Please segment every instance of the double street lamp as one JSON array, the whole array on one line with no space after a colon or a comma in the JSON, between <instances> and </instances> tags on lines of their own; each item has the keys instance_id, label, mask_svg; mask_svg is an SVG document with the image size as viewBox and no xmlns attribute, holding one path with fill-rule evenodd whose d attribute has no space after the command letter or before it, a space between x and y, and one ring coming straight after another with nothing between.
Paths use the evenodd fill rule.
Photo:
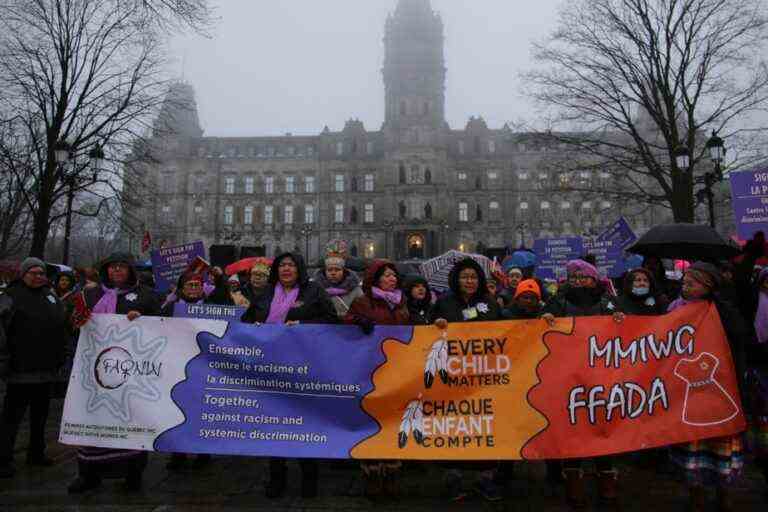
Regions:
<instances>
[{"instance_id":1,"label":"double street lamp","mask_svg":"<svg viewBox=\"0 0 768 512\"><path fill-rule=\"evenodd\" d=\"M723 139L718 136L716 131L713 130L711 137L708 139L705 145L708 155L714 166L714 171L709 171L704 174L704 188L697 192L697 201L702 202L706 200L708 204L709 223L711 227L715 228L716 224L714 208L714 196L713 187L719 182L723 180L722 163L726 154L726 149ZM684 146L680 146L674 150L674 154L677 166L681 171L685 172L690 168L691 158L690 150Z\"/></svg>"},{"instance_id":2,"label":"double street lamp","mask_svg":"<svg viewBox=\"0 0 768 512\"><path fill-rule=\"evenodd\" d=\"M64 244L63 249L62 262L65 266L69 264L71 231L71 225L73 209L73 203L76 189L79 183L84 180L77 166L76 157L76 148L65 141L58 141L54 147L54 156L58 169L59 177L64 184L68 187L67 192L67 199L65 223ZM95 144L88 153L89 161L93 172L92 179L92 183L97 182L99 170L102 168L105 157L103 149L99 144ZM67 173L67 164L71 161L71 171Z\"/></svg>"},{"instance_id":3,"label":"double street lamp","mask_svg":"<svg viewBox=\"0 0 768 512\"><path fill-rule=\"evenodd\" d=\"M313 226L308 223L303 225L300 231L301 236L305 237L305 257L307 262L310 262L310 239L313 232Z\"/></svg>"}]
</instances>

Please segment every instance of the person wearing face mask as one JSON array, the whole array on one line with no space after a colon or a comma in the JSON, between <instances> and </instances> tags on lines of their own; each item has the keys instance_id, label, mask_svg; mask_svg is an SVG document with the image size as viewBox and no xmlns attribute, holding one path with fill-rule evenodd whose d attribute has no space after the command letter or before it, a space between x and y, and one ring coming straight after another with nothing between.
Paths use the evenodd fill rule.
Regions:
<instances>
[{"instance_id":1,"label":"person wearing face mask","mask_svg":"<svg viewBox=\"0 0 768 512\"><path fill-rule=\"evenodd\" d=\"M768 268L761 270L755 284L757 295L755 302L756 306L753 324L756 335L746 347L747 373L745 394L747 401L745 408L751 418L750 427L754 448L755 463L763 475L766 487L766 496L768 496Z\"/></svg>"},{"instance_id":2,"label":"person wearing face mask","mask_svg":"<svg viewBox=\"0 0 768 512\"><path fill-rule=\"evenodd\" d=\"M131 322L142 316L159 316L161 307L159 299L152 290L140 284L132 255L115 252L102 263L100 270L101 285L83 290L84 301L87 309L83 320L87 322L92 314L112 314L125 315ZM69 493L76 494L82 493L100 486L102 478L125 478L126 490L137 491L141 489L143 472L148 462L147 452L141 451L91 447L80 447L78 451L78 476L68 487Z\"/></svg>"},{"instance_id":3,"label":"person wearing face mask","mask_svg":"<svg viewBox=\"0 0 768 512\"><path fill-rule=\"evenodd\" d=\"M624 320L624 314L617 309L614 298L607 293L596 268L588 262L581 260L572 260L566 264L568 282L563 291L549 301L544 310L542 318L553 326L556 318L565 317L580 317L612 315L617 324ZM583 461L578 459L569 459L562 462L566 485L566 498L571 506L579 508L586 506L586 493L583 475ZM617 480L618 474L611 457L600 457L594 459L598 474L598 487L600 500L608 504L615 503L618 498Z\"/></svg>"},{"instance_id":4,"label":"person wearing face mask","mask_svg":"<svg viewBox=\"0 0 768 512\"><path fill-rule=\"evenodd\" d=\"M665 295L659 293L656 288L654 278L650 271L643 268L638 268L628 272L624 279L622 291L621 295L616 299L616 305L618 310L628 315L634 315L649 316L660 315L666 312L669 302Z\"/></svg>"},{"instance_id":5,"label":"person wearing face mask","mask_svg":"<svg viewBox=\"0 0 768 512\"><path fill-rule=\"evenodd\" d=\"M440 329L446 330L449 323L460 322L492 321L502 319L501 311L496 301L488 294L485 273L480 265L470 257L456 262L449 274L449 292L437 301L431 312L432 323ZM464 480L462 470L473 469L479 471L479 476L474 485L474 491L488 501L494 502L502 499L502 493L496 482L496 464L484 461L475 463L448 463L445 478L445 494L449 500L455 502L463 500L467 494L462 484Z\"/></svg>"},{"instance_id":6,"label":"person wearing face mask","mask_svg":"<svg viewBox=\"0 0 768 512\"><path fill-rule=\"evenodd\" d=\"M315 324L333 324L339 321L328 294L317 284L309 281L303 256L288 252L281 254L274 259L270 270L269 285L265 293L259 296L249 307L241 320L246 323L263 324L279 324L292 326L304 323ZM269 463L269 479L265 488L265 496L271 499L279 498L284 494L287 484L287 466L285 458L270 458ZM300 459L299 463L302 472L301 487L301 495L305 498L317 497L318 487L319 467L317 461L312 459Z\"/></svg>"},{"instance_id":7,"label":"person wearing face mask","mask_svg":"<svg viewBox=\"0 0 768 512\"><path fill-rule=\"evenodd\" d=\"M344 318L344 323L358 325L365 334L370 334L376 325L407 325L410 319L406 296L400 288L401 278L394 263L387 260L375 260L368 266L363 286L363 295L354 300ZM366 497L376 499L383 495L394 496L398 494L399 481L401 465L400 461L378 461L374 460L361 463L364 480Z\"/></svg>"},{"instance_id":8,"label":"person wearing face mask","mask_svg":"<svg viewBox=\"0 0 768 512\"><path fill-rule=\"evenodd\" d=\"M693 511L702 511L706 509L705 498L705 487L715 487L719 511L724 512L734 510L731 500L731 490L743 474L743 459L741 434L686 443L671 447L671 458L684 474L689 493L689 509ZM687 269L682 280L681 297L670 304L669 311L694 303L707 302L716 305L732 354L742 396L742 403L749 403L744 393L747 388L744 378L746 372L745 343L752 337L744 320L735 306L721 298L717 293L723 277L717 268L710 263L696 262Z\"/></svg>"},{"instance_id":9,"label":"person wearing face mask","mask_svg":"<svg viewBox=\"0 0 768 512\"><path fill-rule=\"evenodd\" d=\"M406 277L403 288L406 295L409 313L409 325L431 325L430 317L433 300L432 292L426 279L418 275Z\"/></svg>"},{"instance_id":10,"label":"person wearing face mask","mask_svg":"<svg viewBox=\"0 0 768 512\"><path fill-rule=\"evenodd\" d=\"M346 243L339 241L335 241L326 250L326 256L324 262L324 268L318 270L312 280L325 289L331 299L339 317L343 318L355 299L363 295L358 276L353 272L345 267L346 259Z\"/></svg>"},{"instance_id":11,"label":"person wearing face mask","mask_svg":"<svg viewBox=\"0 0 768 512\"><path fill-rule=\"evenodd\" d=\"M45 263L36 258L27 258L21 263L20 278L12 282L0 295L0 378L6 382L6 389L0 422L0 478L9 478L15 475L14 450L17 434L27 409L30 409L30 433L27 451L27 466L50 466L54 462L46 456L45 431L53 383L57 380L70 355L68 339L70 334L66 307L49 286L45 271Z\"/></svg>"}]
</instances>

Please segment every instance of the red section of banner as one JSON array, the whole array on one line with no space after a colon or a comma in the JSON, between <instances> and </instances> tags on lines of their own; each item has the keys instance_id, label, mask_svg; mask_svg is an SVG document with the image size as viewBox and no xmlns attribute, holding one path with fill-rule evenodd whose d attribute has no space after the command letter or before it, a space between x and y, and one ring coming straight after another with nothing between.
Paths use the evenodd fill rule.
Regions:
<instances>
[{"instance_id":1,"label":"red section of banner","mask_svg":"<svg viewBox=\"0 0 768 512\"><path fill-rule=\"evenodd\" d=\"M662 317L628 317L618 330L611 318L575 318L572 335L550 332L543 337L550 353L537 368L542 383L532 389L528 396L529 402L548 419L549 425L523 447L523 457L531 459L587 457L673 444L691 440L730 435L743 431L745 425L731 353L715 306L704 303L685 307Z\"/></svg>"}]
</instances>

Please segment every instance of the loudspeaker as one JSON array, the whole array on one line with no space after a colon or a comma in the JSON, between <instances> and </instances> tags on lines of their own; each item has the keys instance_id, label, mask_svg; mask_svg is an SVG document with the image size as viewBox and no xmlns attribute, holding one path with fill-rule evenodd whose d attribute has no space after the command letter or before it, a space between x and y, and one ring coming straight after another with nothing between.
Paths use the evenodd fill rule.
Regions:
<instances>
[{"instance_id":1,"label":"loudspeaker","mask_svg":"<svg viewBox=\"0 0 768 512\"><path fill-rule=\"evenodd\" d=\"M210 260L211 265L223 268L237 261L237 248L233 245L212 245L209 250Z\"/></svg>"}]
</instances>

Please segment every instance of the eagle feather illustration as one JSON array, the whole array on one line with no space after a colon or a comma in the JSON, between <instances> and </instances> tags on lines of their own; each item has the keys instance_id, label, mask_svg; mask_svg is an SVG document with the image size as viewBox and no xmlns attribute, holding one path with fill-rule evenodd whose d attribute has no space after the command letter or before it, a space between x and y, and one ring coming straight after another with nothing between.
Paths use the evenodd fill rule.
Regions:
<instances>
[{"instance_id":1,"label":"eagle feather illustration","mask_svg":"<svg viewBox=\"0 0 768 512\"><path fill-rule=\"evenodd\" d=\"M424 375L424 384L427 389L431 388L434 382L437 373L444 384L448 384L448 374L447 370L448 358L448 344L444 337L434 342L426 360Z\"/></svg>"},{"instance_id":2,"label":"eagle feather illustration","mask_svg":"<svg viewBox=\"0 0 768 512\"><path fill-rule=\"evenodd\" d=\"M421 445L423 441L423 421L422 404L421 400L412 400L407 406L403 414L398 435L398 445L401 449L405 447L408 441L409 436L412 432L414 440L417 444Z\"/></svg>"}]
</instances>

